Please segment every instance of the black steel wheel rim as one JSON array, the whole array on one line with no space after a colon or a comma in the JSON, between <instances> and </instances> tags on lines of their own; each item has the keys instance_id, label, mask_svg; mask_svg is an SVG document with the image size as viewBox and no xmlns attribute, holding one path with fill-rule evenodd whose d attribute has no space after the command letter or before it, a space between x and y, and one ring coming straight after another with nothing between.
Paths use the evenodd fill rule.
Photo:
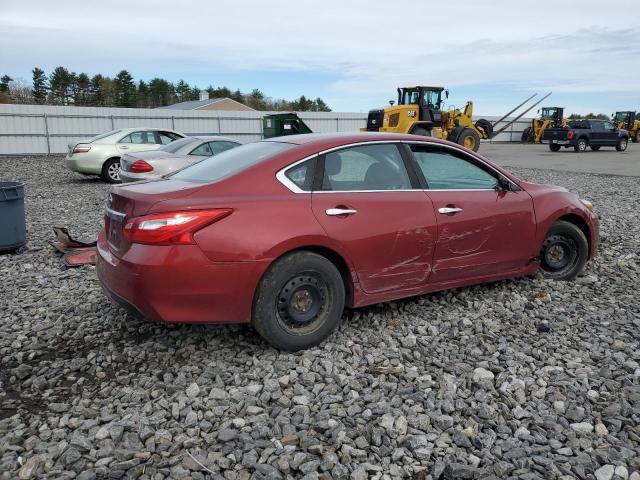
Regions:
<instances>
[{"instance_id":1,"label":"black steel wheel rim","mask_svg":"<svg viewBox=\"0 0 640 480\"><path fill-rule=\"evenodd\" d=\"M276 313L280 324L288 330L293 330L297 333L305 333L316 328L318 319L326 310L328 294L327 284L321 276L313 272L304 272L296 275L288 280L282 287L276 299Z\"/></svg>"},{"instance_id":2,"label":"black steel wheel rim","mask_svg":"<svg viewBox=\"0 0 640 480\"><path fill-rule=\"evenodd\" d=\"M576 242L571 238L565 235L561 235L555 234L548 237L544 243L542 252L543 268L548 271L553 272L557 272L562 270L575 263L578 257L578 252Z\"/></svg>"}]
</instances>

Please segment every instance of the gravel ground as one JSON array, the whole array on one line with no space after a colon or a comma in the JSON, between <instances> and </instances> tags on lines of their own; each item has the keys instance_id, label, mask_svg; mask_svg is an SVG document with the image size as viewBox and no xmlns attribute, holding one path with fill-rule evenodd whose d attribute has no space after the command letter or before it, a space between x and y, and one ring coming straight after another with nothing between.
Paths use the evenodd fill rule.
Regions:
<instances>
[{"instance_id":1,"label":"gravel ground","mask_svg":"<svg viewBox=\"0 0 640 480\"><path fill-rule=\"evenodd\" d=\"M29 478L182 478L267 479L467 478L640 479L640 303L637 298L640 268L638 211L640 188L638 179L519 169L514 172L529 180L564 185L592 200L602 217L602 254L576 282L557 283L539 278L508 281L445 292L346 313L342 329L319 347L292 355L271 349L248 326L167 326L136 321L108 303L100 291L93 267L64 270L46 240L52 238L51 225L64 225L81 238L94 239L101 222L101 210L108 187L99 180L66 172L60 158L0 158L2 177L27 182L29 245L22 253L0 257L0 479Z\"/></svg>"}]
</instances>

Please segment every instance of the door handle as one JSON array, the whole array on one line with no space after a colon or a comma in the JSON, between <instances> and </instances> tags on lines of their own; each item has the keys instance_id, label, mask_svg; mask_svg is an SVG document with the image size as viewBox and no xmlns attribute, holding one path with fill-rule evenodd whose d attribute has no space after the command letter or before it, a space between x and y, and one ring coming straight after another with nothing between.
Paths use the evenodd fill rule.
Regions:
<instances>
[{"instance_id":1,"label":"door handle","mask_svg":"<svg viewBox=\"0 0 640 480\"><path fill-rule=\"evenodd\" d=\"M330 208L326 210L326 215L330 216L351 215L356 214L357 210L353 209L339 208Z\"/></svg>"},{"instance_id":2,"label":"door handle","mask_svg":"<svg viewBox=\"0 0 640 480\"><path fill-rule=\"evenodd\" d=\"M462 208L454 207L442 207L437 210L441 214L452 214L456 213L461 212L464 210Z\"/></svg>"}]
</instances>

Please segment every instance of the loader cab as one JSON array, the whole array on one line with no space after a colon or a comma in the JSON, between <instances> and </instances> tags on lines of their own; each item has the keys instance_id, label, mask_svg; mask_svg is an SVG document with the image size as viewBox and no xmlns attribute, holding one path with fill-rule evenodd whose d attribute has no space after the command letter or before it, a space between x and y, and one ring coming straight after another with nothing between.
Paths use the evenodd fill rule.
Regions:
<instances>
[{"instance_id":1,"label":"loader cab","mask_svg":"<svg viewBox=\"0 0 640 480\"><path fill-rule=\"evenodd\" d=\"M541 110L541 115L540 120L551 120L554 124L558 124L562 123L563 115L563 107L543 107Z\"/></svg>"},{"instance_id":2,"label":"loader cab","mask_svg":"<svg viewBox=\"0 0 640 480\"><path fill-rule=\"evenodd\" d=\"M398 88L398 105L418 105L418 117L416 120L430 123L433 125L439 125L442 121L442 95L444 90L446 97L449 93L443 87L421 86L411 87Z\"/></svg>"},{"instance_id":3,"label":"loader cab","mask_svg":"<svg viewBox=\"0 0 640 480\"><path fill-rule=\"evenodd\" d=\"M620 127L628 130L632 129L635 120L636 112L630 111L620 111L615 113L613 117L613 121L616 125Z\"/></svg>"}]
</instances>

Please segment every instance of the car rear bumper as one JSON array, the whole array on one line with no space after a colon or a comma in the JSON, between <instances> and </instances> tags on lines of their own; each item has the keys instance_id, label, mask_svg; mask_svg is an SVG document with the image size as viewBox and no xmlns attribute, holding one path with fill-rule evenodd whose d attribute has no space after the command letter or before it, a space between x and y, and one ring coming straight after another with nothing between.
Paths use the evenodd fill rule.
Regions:
<instances>
[{"instance_id":1,"label":"car rear bumper","mask_svg":"<svg viewBox=\"0 0 640 480\"><path fill-rule=\"evenodd\" d=\"M97 246L97 274L103 289L109 298L137 316L153 321L172 323L245 323L250 321L254 291L261 276L269 262L210 262L197 245L167 246L133 245L120 259L111 253L103 230L100 234Z\"/></svg>"},{"instance_id":2,"label":"car rear bumper","mask_svg":"<svg viewBox=\"0 0 640 480\"><path fill-rule=\"evenodd\" d=\"M67 168L73 171L82 173L95 174L100 174L102 170L103 161L101 159L81 158L76 158L76 157L67 155L65 159L65 164Z\"/></svg>"},{"instance_id":3,"label":"car rear bumper","mask_svg":"<svg viewBox=\"0 0 640 480\"><path fill-rule=\"evenodd\" d=\"M567 145L571 145L571 141L567 140L558 140L554 139L552 140L546 139L542 139L541 142L543 144L548 144Z\"/></svg>"}]
</instances>

